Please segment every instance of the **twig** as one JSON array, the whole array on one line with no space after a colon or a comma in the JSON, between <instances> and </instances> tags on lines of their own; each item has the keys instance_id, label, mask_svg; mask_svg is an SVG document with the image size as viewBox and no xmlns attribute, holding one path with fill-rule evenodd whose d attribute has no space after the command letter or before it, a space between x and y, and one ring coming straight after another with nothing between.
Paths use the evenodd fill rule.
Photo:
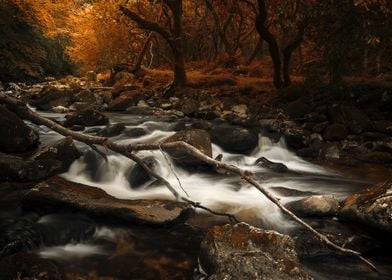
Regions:
<instances>
[{"instance_id":1,"label":"twig","mask_svg":"<svg viewBox=\"0 0 392 280\"><path fill-rule=\"evenodd\" d=\"M180 188L181 188L188 198L189 197L190 197L188 193L186 191L182 185L182 184L179 178L175 172L170 162L165 153L160 146L159 144L159 149L164 157L164 158L170 169L172 173L173 173L177 180Z\"/></svg>"}]
</instances>

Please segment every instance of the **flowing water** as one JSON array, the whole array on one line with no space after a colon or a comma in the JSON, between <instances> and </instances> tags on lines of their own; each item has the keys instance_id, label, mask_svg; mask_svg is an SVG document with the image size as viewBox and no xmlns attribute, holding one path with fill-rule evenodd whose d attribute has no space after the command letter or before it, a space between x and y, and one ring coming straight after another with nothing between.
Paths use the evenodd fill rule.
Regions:
<instances>
[{"instance_id":1,"label":"flowing water","mask_svg":"<svg viewBox=\"0 0 392 280\"><path fill-rule=\"evenodd\" d=\"M301 159L287 149L282 138L277 144L260 134L258 147L249 155L235 154L223 150L213 143L213 157L223 154L223 161L254 172L260 182L284 203L301 198L310 194L334 194L338 199L342 199L370 183L349 179L333 171ZM215 173L204 172L192 173L176 166L159 151L144 151L139 153L140 157L151 156L157 159L159 163L154 170L168 180L183 196L187 196L214 210L234 214L238 219L263 228L274 229L280 232L289 233L294 231L298 227L280 212L278 208L269 201L257 190L236 176L219 175ZM105 150L108 159L107 163L103 158L97 157L93 170L87 159L83 157L73 163L68 172L61 175L68 180L100 188L112 196L123 199L173 199L171 193L164 187L150 181L137 190L131 188L127 177L134 163L125 157ZM147 143L156 143L174 134L175 121L168 119L159 119L152 117L146 117L118 114L109 114L112 124L121 122L126 125L126 131L118 136L110 139L122 144ZM101 244L70 243L66 245L46 247L39 250L41 257L65 260L110 254L110 249ZM284 163L291 170L286 173L275 173L254 164L259 157L267 157L270 161ZM122 230L104 227L98 227L94 236L95 240L116 240L123 234ZM47 144L62 137L56 133L51 131L44 127L39 127L42 143ZM317 265L308 260L309 268L317 279L351 279L342 277L329 278L329 272L316 269ZM142 128L147 132L144 136L133 138L127 137L127 131L136 128ZM65 116L62 114L42 113L44 116L60 120ZM357 279L377 279L369 276L360 272ZM79 148L86 152L90 148L78 142ZM282 189L290 194L282 195ZM342 265L336 260L335 266ZM353 272L349 271L348 276Z\"/></svg>"}]
</instances>

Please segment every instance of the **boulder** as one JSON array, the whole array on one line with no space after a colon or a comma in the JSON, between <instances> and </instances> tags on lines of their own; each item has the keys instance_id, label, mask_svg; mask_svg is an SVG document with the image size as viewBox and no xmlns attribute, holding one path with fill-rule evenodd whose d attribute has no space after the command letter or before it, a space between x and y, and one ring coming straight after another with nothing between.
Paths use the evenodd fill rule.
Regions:
<instances>
[{"instance_id":1,"label":"boulder","mask_svg":"<svg viewBox=\"0 0 392 280\"><path fill-rule=\"evenodd\" d=\"M137 103L141 100L145 98L145 97L149 92L149 91L138 88L138 89L131 90L122 92L119 96L112 100L109 104L108 110L111 111L124 111L129 107L137 105Z\"/></svg>"},{"instance_id":2,"label":"boulder","mask_svg":"<svg viewBox=\"0 0 392 280\"><path fill-rule=\"evenodd\" d=\"M0 181L13 181L20 182L39 181L45 179L61 172L62 168L62 164L59 160L53 159L26 160L19 157L8 155L0 154Z\"/></svg>"},{"instance_id":3,"label":"boulder","mask_svg":"<svg viewBox=\"0 0 392 280\"><path fill-rule=\"evenodd\" d=\"M292 238L274 231L268 231L253 227L244 223L233 225L215 226L209 230L201 245L201 250L200 261L203 268L209 275L208 279L299 279L311 279L310 275L303 271L299 262L295 249L294 242Z\"/></svg>"},{"instance_id":4,"label":"boulder","mask_svg":"<svg viewBox=\"0 0 392 280\"><path fill-rule=\"evenodd\" d=\"M81 154L76 147L71 137L66 137L54 143L42 148L35 154L31 158L31 160L57 160L61 162L62 166L59 172L66 172L72 163L81 156Z\"/></svg>"},{"instance_id":5,"label":"boulder","mask_svg":"<svg viewBox=\"0 0 392 280\"><path fill-rule=\"evenodd\" d=\"M283 134L287 147L292 150L297 150L308 147L310 143L310 132L306 130L299 128L290 128L283 131Z\"/></svg>"},{"instance_id":6,"label":"boulder","mask_svg":"<svg viewBox=\"0 0 392 280\"><path fill-rule=\"evenodd\" d=\"M347 128L342 124L336 123L337 124L333 124L327 127L324 132L324 139L328 141L338 141L343 140L347 138L348 134Z\"/></svg>"},{"instance_id":7,"label":"boulder","mask_svg":"<svg viewBox=\"0 0 392 280\"><path fill-rule=\"evenodd\" d=\"M339 208L339 203L337 199L332 195L314 195L299 200L290 202L285 205L290 211L294 212L297 216L304 217L310 217L308 216L317 217L332 216L336 214Z\"/></svg>"},{"instance_id":8,"label":"boulder","mask_svg":"<svg viewBox=\"0 0 392 280\"><path fill-rule=\"evenodd\" d=\"M107 126L101 130L99 131L97 135L105 137L112 137L120 135L125 129L125 125L121 123L117 123L117 124Z\"/></svg>"},{"instance_id":9,"label":"boulder","mask_svg":"<svg viewBox=\"0 0 392 280\"><path fill-rule=\"evenodd\" d=\"M175 108L176 109L182 112L187 116L190 116L196 113L199 109L199 102L194 99L190 98L186 98L179 102Z\"/></svg>"},{"instance_id":10,"label":"boulder","mask_svg":"<svg viewBox=\"0 0 392 280\"><path fill-rule=\"evenodd\" d=\"M188 130L180 131L164 140L163 143L168 143L180 141L183 141L193 146L201 151L205 155L212 158L212 149L210 137L208 133L204 130L197 129ZM207 165L198 159L188 154L186 150L180 147L176 148L178 147L166 150L175 163L181 166L186 167L199 167Z\"/></svg>"},{"instance_id":11,"label":"boulder","mask_svg":"<svg viewBox=\"0 0 392 280\"><path fill-rule=\"evenodd\" d=\"M148 133L145 129L140 127L135 127L137 128L133 128L125 132L126 135L132 138L135 138L143 136L147 134Z\"/></svg>"},{"instance_id":12,"label":"boulder","mask_svg":"<svg viewBox=\"0 0 392 280\"><path fill-rule=\"evenodd\" d=\"M96 152L90 149L83 155L82 161L85 165L85 171L88 176L90 176L91 180L96 181L96 182L101 180L101 176L100 169L101 165L104 164L104 160L102 156Z\"/></svg>"},{"instance_id":13,"label":"boulder","mask_svg":"<svg viewBox=\"0 0 392 280\"><path fill-rule=\"evenodd\" d=\"M39 110L43 110L45 111L50 110L55 107L61 106L64 107L68 107L72 104L73 98L73 90L68 90L70 89L65 90L50 86L44 87L41 91L34 99L30 101L31 105L35 107Z\"/></svg>"},{"instance_id":14,"label":"boulder","mask_svg":"<svg viewBox=\"0 0 392 280\"><path fill-rule=\"evenodd\" d=\"M230 152L241 153L248 153L257 147L258 143L258 135L250 129L224 124L212 127L210 131L211 140L218 145L224 149Z\"/></svg>"},{"instance_id":15,"label":"boulder","mask_svg":"<svg viewBox=\"0 0 392 280\"><path fill-rule=\"evenodd\" d=\"M379 183L364 190L345 199L342 205L342 207L338 214L340 219L345 220L354 221L380 230L392 234L392 181L390 178L389 180Z\"/></svg>"},{"instance_id":16,"label":"boulder","mask_svg":"<svg viewBox=\"0 0 392 280\"><path fill-rule=\"evenodd\" d=\"M152 180L152 179L151 175L138 163L134 165L134 166L131 170L128 177L128 180L132 188L135 189L139 188L144 184ZM158 163L156 159L153 157L147 157L143 159L144 162L149 168L154 169Z\"/></svg>"},{"instance_id":17,"label":"boulder","mask_svg":"<svg viewBox=\"0 0 392 280\"><path fill-rule=\"evenodd\" d=\"M94 93L88 89L84 89L79 92L75 94L75 98L77 102L86 103L87 103L91 106L92 104L96 103L97 99Z\"/></svg>"},{"instance_id":18,"label":"boulder","mask_svg":"<svg viewBox=\"0 0 392 280\"><path fill-rule=\"evenodd\" d=\"M66 127L70 127L74 125L89 126L105 125L109 123L109 121L108 117L101 113L95 110L89 109L79 112L69 115L66 116L66 121L64 122L64 126Z\"/></svg>"},{"instance_id":19,"label":"boulder","mask_svg":"<svg viewBox=\"0 0 392 280\"><path fill-rule=\"evenodd\" d=\"M273 162L264 157L261 157L255 161L255 165L265 168L274 172L281 173L285 173L289 171L288 167L282 163L279 163Z\"/></svg>"},{"instance_id":20,"label":"boulder","mask_svg":"<svg viewBox=\"0 0 392 280\"><path fill-rule=\"evenodd\" d=\"M24 152L36 146L38 142L39 138L38 134L21 120L17 115L7 109L4 106L0 106L0 135L2 135L0 138L0 152L11 153Z\"/></svg>"},{"instance_id":21,"label":"boulder","mask_svg":"<svg viewBox=\"0 0 392 280\"><path fill-rule=\"evenodd\" d=\"M104 220L111 223L127 225L132 224L138 224L161 225L182 222L188 218L192 211L191 205L182 202L162 200L131 200L117 199L109 195L101 189L67 181L59 177L54 177L37 185L34 190L25 195L23 199L23 205L24 209L29 209L43 213L54 213L64 211L81 212L93 218L98 218L100 221Z\"/></svg>"}]
</instances>

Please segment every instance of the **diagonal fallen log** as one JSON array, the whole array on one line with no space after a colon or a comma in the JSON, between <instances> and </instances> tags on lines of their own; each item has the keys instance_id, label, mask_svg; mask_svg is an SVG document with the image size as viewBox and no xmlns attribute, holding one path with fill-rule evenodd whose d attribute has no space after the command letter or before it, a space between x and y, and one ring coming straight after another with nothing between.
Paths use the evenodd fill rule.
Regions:
<instances>
[{"instance_id":1,"label":"diagonal fallen log","mask_svg":"<svg viewBox=\"0 0 392 280\"><path fill-rule=\"evenodd\" d=\"M83 133L70 130L53 121L41 116L37 113L30 110L23 102L0 93L0 104L2 104L22 118L47 127L65 136L69 136L78 141L83 142L89 145L101 145L111 150L126 156L132 160L140 164L150 175L163 183L174 196L176 199L185 201L196 207L206 210L217 215L227 216L235 221L235 217L229 214L215 212L191 200L181 196L169 182L149 168L135 153L136 151L155 150L161 150L165 151L175 148L181 148L187 151L188 154L216 168L220 168L239 176L253 186L265 196L288 216L309 231L319 240L324 244L335 251L342 254L356 257L368 265L374 270L377 271L375 266L358 252L353 250L344 248L331 241L324 235L320 233L288 209L273 195L254 179L253 174L246 170L241 169L233 165L229 165L223 162L215 160L205 155L193 146L181 141L176 142L153 144L133 144L123 145L115 143L104 137L87 135Z\"/></svg>"}]
</instances>

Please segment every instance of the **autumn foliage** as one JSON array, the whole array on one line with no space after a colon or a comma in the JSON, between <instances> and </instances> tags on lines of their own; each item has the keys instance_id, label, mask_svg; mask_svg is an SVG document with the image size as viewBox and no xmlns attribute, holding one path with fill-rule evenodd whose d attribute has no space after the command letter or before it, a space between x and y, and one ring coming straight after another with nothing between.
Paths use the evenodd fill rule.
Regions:
<instances>
[{"instance_id":1,"label":"autumn foliage","mask_svg":"<svg viewBox=\"0 0 392 280\"><path fill-rule=\"evenodd\" d=\"M359 74L377 74L391 70L391 25L392 11L391 2L386 0L299 0L295 1L271 0L140 0L131 1L111 0L79 0L59 1L11 0L24 14L25 20L32 26L41 30L46 37L59 39L66 55L83 71L108 69L120 64L135 65L143 49L142 64L148 67L173 67L174 72L184 62L202 61L206 64L221 67L233 68L257 64L274 68L278 86L290 84L290 74L306 75L309 73L329 76L331 80L339 80L343 75ZM149 28L120 10L121 6L155 27ZM155 28L157 26L167 33L167 38Z\"/></svg>"}]
</instances>

